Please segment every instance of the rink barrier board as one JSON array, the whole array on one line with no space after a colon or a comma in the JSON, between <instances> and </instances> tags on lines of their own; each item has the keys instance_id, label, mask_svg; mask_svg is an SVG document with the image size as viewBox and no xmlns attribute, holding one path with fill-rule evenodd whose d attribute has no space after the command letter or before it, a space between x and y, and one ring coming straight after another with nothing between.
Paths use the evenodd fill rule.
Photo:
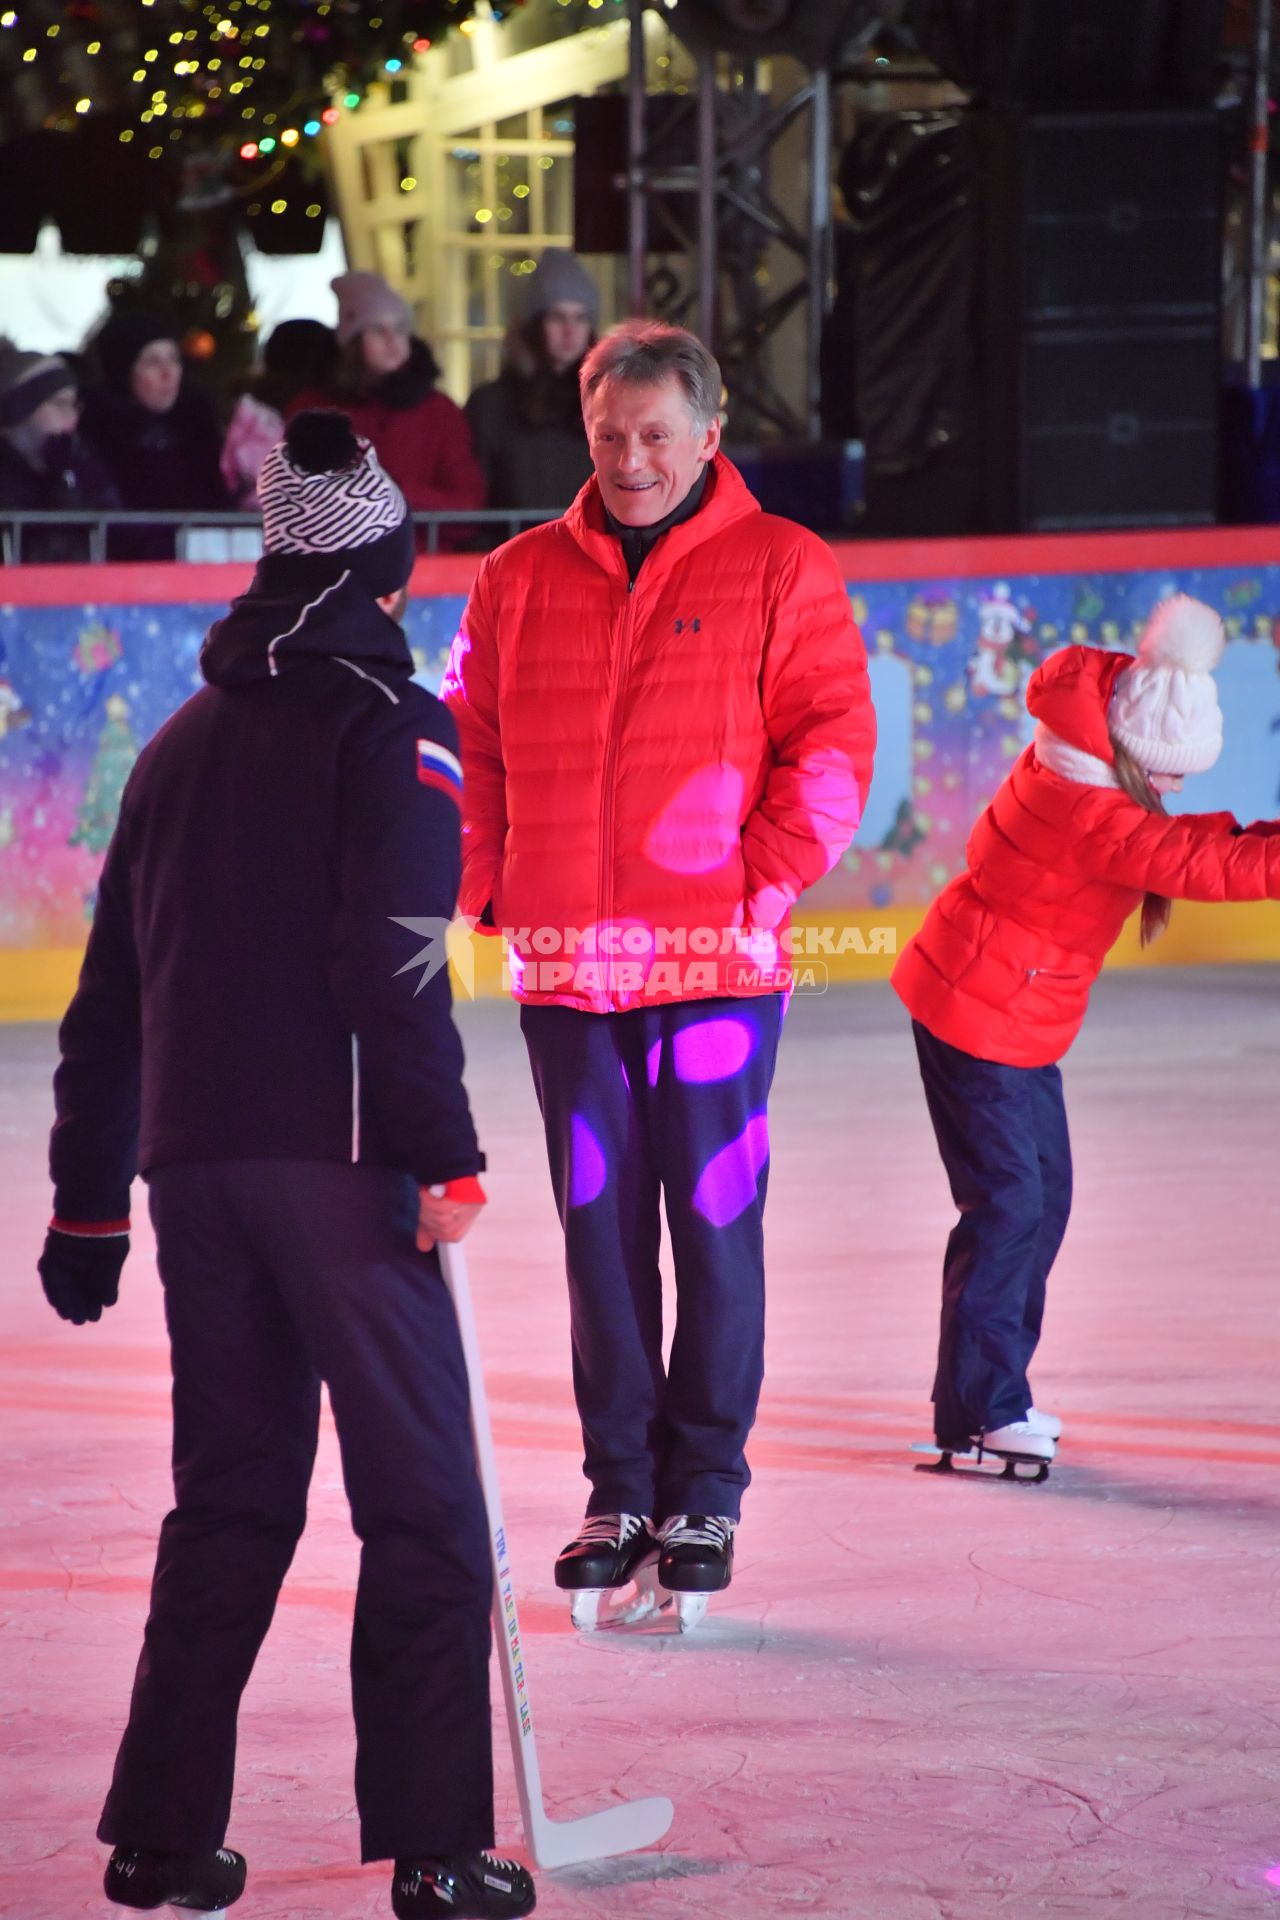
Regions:
<instances>
[{"instance_id":1,"label":"rink barrier board","mask_svg":"<svg viewBox=\"0 0 1280 1920\"><path fill-rule=\"evenodd\" d=\"M1254 725L1254 777L1243 819L1280 813L1280 692L1272 693L1280 650L1280 528L1264 527L869 543L831 543L867 638L883 736L865 833L838 868L809 894L798 928L861 929L868 951L805 954L801 990L886 977L938 888L960 864L969 826L1030 730L1016 687L978 690L984 622L1000 612L1002 588L1025 638L1021 671L1070 637L1130 646L1137 620L1161 593L1182 585L1221 606L1252 679L1235 694L1247 713L1266 703ZM20 704L27 629L56 634L57 695L81 731L55 768L51 789L63 812L34 835L26 881L55 897L74 869L84 897L45 926L31 910L16 935L4 917L6 840L3 711L0 715L0 1020L57 1018L74 990L110 808L100 808L94 834L69 853L67 823L82 824L61 786L84 787L106 700L114 688L138 735L132 750L193 687L199 633L252 576L250 563L13 568L0 572L0 695ZM1110 963L1122 966L1280 960L1280 916L1271 904L1209 907L1178 903L1166 938L1142 954L1132 922ZM422 557L415 567L407 629L425 684L434 684L480 556ZM477 941L476 996L503 992L500 943ZM934 773L948 764L955 798L945 819ZM166 608L181 631L184 680L163 620ZM885 813L899 782L908 830ZM38 730L10 733L21 755ZM173 685L149 686L164 670Z\"/></svg>"},{"instance_id":2,"label":"rink barrier board","mask_svg":"<svg viewBox=\"0 0 1280 1920\"><path fill-rule=\"evenodd\" d=\"M1151 949L1141 949L1135 914L1107 961L1107 969L1277 962L1280 958L1280 908L1270 903L1210 905L1178 901L1168 930ZM80 948L38 950L0 950L0 1022L60 1020L75 988L83 955ZM797 993L822 993L833 987L889 978L898 953L923 921L924 908L907 912L848 916L835 930L857 926L869 948L873 931L891 928L890 950L797 957ZM507 991L499 942L488 938L479 944L473 980L465 986L452 964L450 972L456 1001L500 997ZM827 916L796 915L793 924L798 930L831 928L833 923Z\"/></svg>"}]
</instances>

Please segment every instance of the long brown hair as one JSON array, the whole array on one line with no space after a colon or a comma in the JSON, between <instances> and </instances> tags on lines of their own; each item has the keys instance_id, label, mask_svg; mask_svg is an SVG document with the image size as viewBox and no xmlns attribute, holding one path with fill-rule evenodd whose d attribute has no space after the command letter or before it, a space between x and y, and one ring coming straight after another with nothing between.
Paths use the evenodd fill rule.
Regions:
<instances>
[{"instance_id":1,"label":"long brown hair","mask_svg":"<svg viewBox=\"0 0 1280 1920\"><path fill-rule=\"evenodd\" d=\"M1127 796L1147 812L1163 815L1167 812L1162 797L1153 788L1146 772L1128 750L1112 737L1115 771L1120 786ZM1168 927L1171 915L1171 902L1169 898L1149 890L1144 896L1141 912L1140 941L1144 947L1155 941Z\"/></svg>"}]
</instances>

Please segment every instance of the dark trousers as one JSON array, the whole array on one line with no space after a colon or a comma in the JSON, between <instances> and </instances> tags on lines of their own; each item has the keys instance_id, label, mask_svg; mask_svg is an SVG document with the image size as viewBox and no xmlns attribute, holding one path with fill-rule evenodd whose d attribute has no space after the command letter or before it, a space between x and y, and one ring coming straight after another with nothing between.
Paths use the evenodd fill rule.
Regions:
<instances>
[{"instance_id":1,"label":"dark trousers","mask_svg":"<svg viewBox=\"0 0 1280 1920\"><path fill-rule=\"evenodd\" d=\"M1048 1275L1061 1245L1071 1207L1072 1165L1060 1070L1054 1065L1025 1069L980 1059L945 1043L914 1021L913 1030L928 1108L960 1218L949 1239L945 1258L938 1370L933 1393L936 1439L945 1445L963 1445L972 1435L1023 1419L1033 1399L1026 1374L1040 1337Z\"/></svg>"},{"instance_id":2,"label":"dark trousers","mask_svg":"<svg viewBox=\"0 0 1280 1920\"><path fill-rule=\"evenodd\" d=\"M490 1580L487 1524L475 1466L465 1370L455 1318L435 1257L415 1250L417 1189L409 1176L374 1168L310 1162L246 1162L165 1167L152 1172L149 1189L173 1360L175 1506L162 1525L149 1616L127 1724L98 1834L107 1843L185 1852L222 1845L231 1805L238 1707L302 1529L317 1440L321 1381L328 1386L354 1528L362 1544L351 1647L358 1811L364 1860L478 1848L492 1843L492 1777L488 1680Z\"/></svg>"},{"instance_id":3,"label":"dark trousers","mask_svg":"<svg viewBox=\"0 0 1280 1920\"><path fill-rule=\"evenodd\" d=\"M768 1167L767 1106L784 1006L782 995L705 1000L603 1015L545 1006L523 1007L521 1019L546 1132L553 1188L566 1243L575 1393L582 1426L590 1513L622 1511L663 1518L681 1512L737 1517L749 1475L744 1452L763 1380L764 1302L763 1217ZM667 1369L663 1363L660 1196L666 1203L678 1308Z\"/></svg>"}]
</instances>

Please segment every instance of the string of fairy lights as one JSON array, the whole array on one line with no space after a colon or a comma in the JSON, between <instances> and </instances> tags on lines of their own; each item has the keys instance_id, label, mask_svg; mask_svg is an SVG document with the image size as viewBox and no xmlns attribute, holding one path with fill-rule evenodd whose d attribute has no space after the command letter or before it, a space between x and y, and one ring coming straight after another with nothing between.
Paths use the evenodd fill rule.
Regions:
<instances>
[{"instance_id":1,"label":"string of fairy lights","mask_svg":"<svg viewBox=\"0 0 1280 1920\"><path fill-rule=\"evenodd\" d=\"M0 11L0 137L39 128L69 131L89 119L108 119L121 145L140 143L155 160L176 144L237 151L244 160L300 148L360 102L374 82L394 82L410 60L451 28L471 21L474 0L388 0L381 6L342 0L70 0L70 4L22 0Z\"/></svg>"},{"instance_id":2,"label":"string of fairy lights","mask_svg":"<svg viewBox=\"0 0 1280 1920\"><path fill-rule=\"evenodd\" d=\"M520 11L527 0L11 0L0 0L0 195L35 164L48 169L47 149L33 161L30 137L67 136L66 152L85 155L86 172L79 191L117 199L123 219L126 200L180 197L185 206L233 195L251 219L267 213L321 223L327 203L318 143L326 130L369 98L400 98L413 61L454 30L468 35L485 16L499 21ZM598 20L626 0L553 0L561 31ZM144 185L145 162L160 163L151 190ZM182 185L167 185L176 164ZM5 181L6 145L12 164Z\"/></svg>"}]
</instances>

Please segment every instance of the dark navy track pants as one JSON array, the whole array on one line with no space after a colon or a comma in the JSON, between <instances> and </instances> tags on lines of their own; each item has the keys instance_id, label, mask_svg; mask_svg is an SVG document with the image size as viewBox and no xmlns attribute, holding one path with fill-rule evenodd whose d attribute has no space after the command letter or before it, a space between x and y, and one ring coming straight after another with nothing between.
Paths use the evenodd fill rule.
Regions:
<instances>
[{"instance_id":1,"label":"dark navy track pants","mask_svg":"<svg viewBox=\"0 0 1280 1920\"><path fill-rule=\"evenodd\" d=\"M949 1238L945 1257L939 1359L934 1389L935 1435L940 1443L959 1447L975 1434L1023 1419L1033 1400L1027 1372L1040 1337L1048 1277L1065 1233L1072 1198L1072 1164L1060 1069L1055 1065L1027 1069L980 1059L941 1041L913 1020L913 1032L929 1111L960 1219Z\"/></svg>"},{"instance_id":2,"label":"dark navy track pants","mask_svg":"<svg viewBox=\"0 0 1280 1920\"><path fill-rule=\"evenodd\" d=\"M525 1006L520 1014L545 1127L553 1188L566 1242L575 1394L582 1426L590 1513L622 1511L664 1518L679 1511L737 1517L749 1475L744 1454L763 1379L764 1327L763 1215L768 1169L767 1107L784 1007L781 994L754 998L701 1000L597 1016L556 1006ZM659 1244L664 1201L678 1296L669 1360L664 1368Z\"/></svg>"},{"instance_id":3,"label":"dark navy track pants","mask_svg":"<svg viewBox=\"0 0 1280 1920\"><path fill-rule=\"evenodd\" d=\"M171 1851L208 1851L224 1843L232 1794L238 1706L303 1527L316 1445L322 1380L329 1392L361 1558L350 1652L362 1858L367 1860L475 1849L492 1842L492 1775L488 1681L490 1580L487 1525L475 1466L465 1369L453 1310L435 1256L416 1251L417 1187L407 1174L331 1163L259 1161L161 1167L148 1182L173 1360L175 1506L162 1525L150 1609L127 1725L98 1834L104 1842Z\"/></svg>"}]
</instances>

